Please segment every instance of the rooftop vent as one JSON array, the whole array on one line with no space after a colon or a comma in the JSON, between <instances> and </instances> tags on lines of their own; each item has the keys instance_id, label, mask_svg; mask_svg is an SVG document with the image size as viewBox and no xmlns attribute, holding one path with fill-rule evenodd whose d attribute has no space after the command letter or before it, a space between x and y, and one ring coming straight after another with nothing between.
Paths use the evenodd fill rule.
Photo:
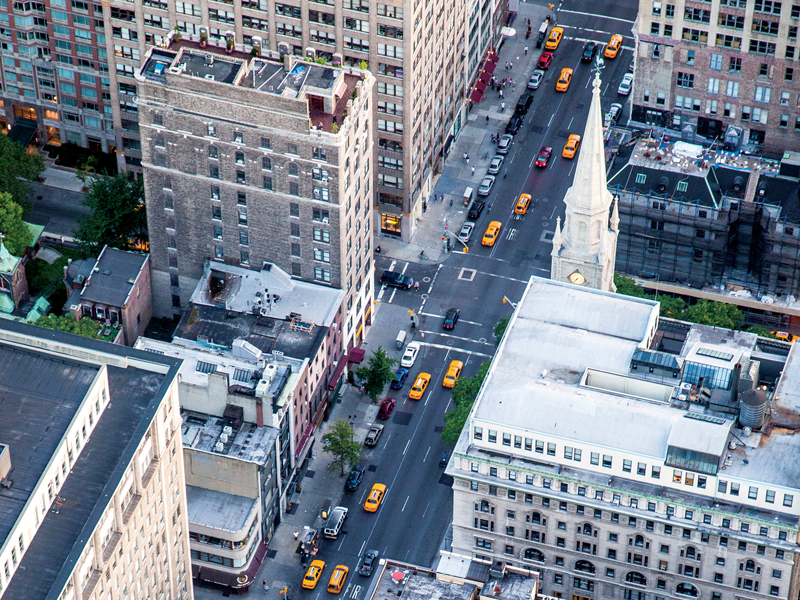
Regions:
<instances>
[{"instance_id":1,"label":"rooftop vent","mask_svg":"<svg viewBox=\"0 0 800 600\"><path fill-rule=\"evenodd\" d=\"M659 180L659 182L657 186L657 191L661 193L667 192L666 191L669 185L669 178L665 176L662 176Z\"/></svg>"},{"instance_id":2,"label":"rooftop vent","mask_svg":"<svg viewBox=\"0 0 800 600\"><path fill-rule=\"evenodd\" d=\"M744 187L744 178L741 176L736 176L733 181L732 190L737 193L741 192Z\"/></svg>"},{"instance_id":3,"label":"rooftop vent","mask_svg":"<svg viewBox=\"0 0 800 600\"><path fill-rule=\"evenodd\" d=\"M204 76L204 79L212 81L216 80L214 75L209 73Z\"/></svg>"}]
</instances>

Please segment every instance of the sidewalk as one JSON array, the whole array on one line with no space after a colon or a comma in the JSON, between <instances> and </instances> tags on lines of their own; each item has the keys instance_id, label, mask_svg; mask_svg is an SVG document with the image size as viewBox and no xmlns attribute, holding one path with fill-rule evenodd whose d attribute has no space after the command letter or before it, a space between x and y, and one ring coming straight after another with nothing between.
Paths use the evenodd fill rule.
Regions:
<instances>
[{"instance_id":1,"label":"sidewalk","mask_svg":"<svg viewBox=\"0 0 800 600\"><path fill-rule=\"evenodd\" d=\"M463 204L463 193L467 187L473 187L477 199L477 190L495 153L496 144L491 142L490 133L504 133L506 124L513 114L518 99L526 90L527 83L543 50L535 48L539 25L551 11L545 3L539 4L521 1L517 16L511 25L517 32L516 37L506 38L499 50L499 59L494 75L499 80L509 77L517 83L513 92L510 86L504 89L504 98L500 99L498 91L488 87L482 100L471 108L468 119L446 157L442 172L437 178L433 192L445 201L428 200L427 208L408 244L391 237L377 234L375 243L381 247L381 254L404 261L424 263L441 262L447 257L442 239L445 229L457 234L466 219L467 209ZM462 245L451 237L451 250L461 252ZM527 19L530 19L532 32L530 38L526 40ZM513 62L513 69L505 70L505 62ZM426 254L427 260L419 258L422 251ZM469 165L463 158L464 153L469 156ZM505 102L505 111L501 111L501 102ZM527 45L528 53L523 52Z\"/></svg>"},{"instance_id":2,"label":"sidewalk","mask_svg":"<svg viewBox=\"0 0 800 600\"><path fill-rule=\"evenodd\" d=\"M294 532L302 532L304 526L312 526L325 500L330 500L335 507L344 494L344 478L337 472L331 473L327 468L331 461L330 455L323 451L323 437L332 423L339 418L347 419L353 426L359 439L363 439L371 425L377 420L378 405L372 405L369 397L360 393L356 387L345 383L342 388L343 392L341 402L332 399L333 404L330 418L315 434L314 450L310 456L309 467L300 483L301 491L292 497L292 512L285 515L270 541L268 550L249 593L277 600L279 591L288 586L290 593L297 591L308 564L303 566L297 553L298 543L294 537ZM371 328L362 347L366 352L365 361L379 345L392 357L399 359L403 352L396 348L397 324L409 322L406 308L394 305L379 303L380 320ZM202 587L194 579L194 597L198 600L209 600L221 598L226 588L216 586ZM270 587L268 594L264 594L261 582L265 579ZM366 449L362 464L368 464L371 450ZM407 342L413 341L415 331L408 328Z\"/></svg>"}]
</instances>

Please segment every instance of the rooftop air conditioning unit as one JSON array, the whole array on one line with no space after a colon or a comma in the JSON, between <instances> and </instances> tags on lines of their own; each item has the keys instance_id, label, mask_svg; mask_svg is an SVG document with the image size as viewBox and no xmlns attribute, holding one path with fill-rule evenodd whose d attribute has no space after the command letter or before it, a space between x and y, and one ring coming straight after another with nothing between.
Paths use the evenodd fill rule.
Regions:
<instances>
[{"instance_id":1,"label":"rooftop air conditioning unit","mask_svg":"<svg viewBox=\"0 0 800 600\"><path fill-rule=\"evenodd\" d=\"M215 80L215 76L212 74L206 74L204 77L204 79L208 80L213 81Z\"/></svg>"},{"instance_id":2,"label":"rooftop air conditioning unit","mask_svg":"<svg viewBox=\"0 0 800 600\"><path fill-rule=\"evenodd\" d=\"M224 446L222 443L218 442L217 442L214 449L216 453L217 452L220 453L224 452Z\"/></svg>"},{"instance_id":3,"label":"rooftop air conditioning unit","mask_svg":"<svg viewBox=\"0 0 800 600\"><path fill-rule=\"evenodd\" d=\"M230 426L227 426L223 427L223 434L228 435L228 436L232 435L232 427Z\"/></svg>"},{"instance_id":4,"label":"rooftop air conditioning unit","mask_svg":"<svg viewBox=\"0 0 800 600\"><path fill-rule=\"evenodd\" d=\"M219 442L223 444L227 443L228 441L228 435L225 434L225 433L221 433L219 437Z\"/></svg>"}]
</instances>

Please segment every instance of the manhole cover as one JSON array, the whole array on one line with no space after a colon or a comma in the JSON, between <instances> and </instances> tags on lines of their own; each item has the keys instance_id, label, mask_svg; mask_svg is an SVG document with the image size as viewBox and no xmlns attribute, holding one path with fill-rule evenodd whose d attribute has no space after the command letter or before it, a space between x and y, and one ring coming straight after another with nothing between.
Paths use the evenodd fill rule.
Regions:
<instances>
[{"instance_id":1,"label":"manhole cover","mask_svg":"<svg viewBox=\"0 0 800 600\"><path fill-rule=\"evenodd\" d=\"M267 551L266 556L267 558L272 559L276 557L278 552L277 550L273 549Z\"/></svg>"},{"instance_id":2,"label":"manhole cover","mask_svg":"<svg viewBox=\"0 0 800 600\"><path fill-rule=\"evenodd\" d=\"M423 300L427 300L429 296L429 294L425 293L421 295L421 297Z\"/></svg>"},{"instance_id":3,"label":"manhole cover","mask_svg":"<svg viewBox=\"0 0 800 600\"><path fill-rule=\"evenodd\" d=\"M452 340L448 340L447 343L448 346L452 346L454 345L454 341Z\"/></svg>"},{"instance_id":4,"label":"manhole cover","mask_svg":"<svg viewBox=\"0 0 800 600\"><path fill-rule=\"evenodd\" d=\"M431 278L429 277L425 277L421 280L424 282L429 283L431 280Z\"/></svg>"},{"instance_id":5,"label":"manhole cover","mask_svg":"<svg viewBox=\"0 0 800 600\"><path fill-rule=\"evenodd\" d=\"M399 425L408 425L410 422L412 417L412 413L408 412L396 412L392 422Z\"/></svg>"},{"instance_id":6,"label":"manhole cover","mask_svg":"<svg viewBox=\"0 0 800 600\"><path fill-rule=\"evenodd\" d=\"M544 222L543 221L542 226L546 228L546 226L547 228L549 224L548 222Z\"/></svg>"},{"instance_id":7,"label":"manhole cover","mask_svg":"<svg viewBox=\"0 0 800 600\"><path fill-rule=\"evenodd\" d=\"M481 343L486 343L486 338L480 338L479 341Z\"/></svg>"}]
</instances>

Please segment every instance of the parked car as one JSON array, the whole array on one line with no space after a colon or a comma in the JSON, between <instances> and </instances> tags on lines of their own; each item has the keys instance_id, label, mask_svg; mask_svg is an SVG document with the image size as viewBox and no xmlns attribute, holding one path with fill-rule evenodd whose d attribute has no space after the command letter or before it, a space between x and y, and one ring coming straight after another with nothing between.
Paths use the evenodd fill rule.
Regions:
<instances>
[{"instance_id":1,"label":"parked car","mask_svg":"<svg viewBox=\"0 0 800 600\"><path fill-rule=\"evenodd\" d=\"M410 289L413 285L413 279L395 271L384 271L380 278L379 282L387 285L391 287L395 287L405 289Z\"/></svg>"},{"instance_id":2,"label":"parked car","mask_svg":"<svg viewBox=\"0 0 800 600\"><path fill-rule=\"evenodd\" d=\"M366 551L362 557L359 569L359 574L363 576L370 576L375 566L378 562L379 556L379 551L371 549Z\"/></svg>"},{"instance_id":3,"label":"parked car","mask_svg":"<svg viewBox=\"0 0 800 600\"><path fill-rule=\"evenodd\" d=\"M485 206L485 202L477 200L473 202L473 203L468 212L468 218L474 220L478 219L483 210Z\"/></svg>"},{"instance_id":4,"label":"parked car","mask_svg":"<svg viewBox=\"0 0 800 600\"><path fill-rule=\"evenodd\" d=\"M581 136L576 134L571 134L568 138L567 142L562 152L562 158L573 159L579 147L581 140Z\"/></svg>"},{"instance_id":5,"label":"parked car","mask_svg":"<svg viewBox=\"0 0 800 600\"><path fill-rule=\"evenodd\" d=\"M585 43L583 47L583 51L581 56L581 60L585 62L589 62L593 60L597 52L597 45L593 42L590 41Z\"/></svg>"},{"instance_id":6,"label":"parked car","mask_svg":"<svg viewBox=\"0 0 800 600\"><path fill-rule=\"evenodd\" d=\"M621 46L624 38L620 35L616 34L611 36L611 38L604 52L604 57L610 59L614 59L617 55Z\"/></svg>"},{"instance_id":7,"label":"parked car","mask_svg":"<svg viewBox=\"0 0 800 600\"><path fill-rule=\"evenodd\" d=\"M610 107L608 113L606 113L604 121L604 127L606 128L610 127L618 122L620 116L622 111L622 105L618 103L613 103Z\"/></svg>"},{"instance_id":8,"label":"parked car","mask_svg":"<svg viewBox=\"0 0 800 600\"><path fill-rule=\"evenodd\" d=\"M409 369L404 367L400 367L395 371L396 379L390 383L390 389L402 389L405 381L409 373Z\"/></svg>"},{"instance_id":9,"label":"parked car","mask_svg":"<svg viewBox=\"0 0 800 600\"><path fill-rule=\"evenodd\" d=\"M525 93L519 99L515 109L515 113L521 115L527 114L533 100L533 96L529 94Z\"/></svg>"},{"instance_id":10,"label":"parked car","mask_svg":"<svg viewBox=\"0 0 800 600\"><path fill-rule=\"evenodd\" d=\"M568 90L572 77L573 73L573 69L569 68L563 68L557 81L556 88L556 92L565 92Z\"/></svg>"},{"instance_id":11,"label":"parked car","mask_svg":"<svg viewBox=\"0 0 800 600\"><path fill-rule=\"evenodd\" d=\"M409 369L413 366L421 347L420 342L410 342L407 346L404 354L401 359L401 366Z\"/></svg>"},{"instance_id":12,"label":"parked car","mask_svg":"<svg viewBox=\"0 0 800 600\"><path fill-rule=\"evenodd\" d=\"M306 589L314 589L319 581L325 565L325 562L321 560L314 560L310 565L303 579L302 587Z\"/></svg>"},{"instance_id":13,"label":"parked car","mask_svg":"<svg viewBox=\"0 0 800 600\"><path fill-rule=\"evenodd\" d=\"M450 308L447 312L445 316L443 324L443 328L448 330L452 330L457 322L459 318L460 314L460 310L455 308Z\"/></svg>"},{"instance_id":14,"label":"parked car","mask_svg":"<svg viewBox=\"0 0 800 600\"><path fill-rule=\"evenodd\" d=\"M543 52L539 59L537 63L537 69L544 71L548 69L553 59L553 52Z\"/></svg>"},{"instance_id":15,"label":"parked car","mask_svg":"<svg viewBox=\"0 0 800 600\"><path fill-rule=\"evenodd\" d=\"M536 69L532 74L527 86L528 89L534 90L538 89L545 74L543 70Z\"/></svg>"},{"instance_id":16,"label":"parked car","mask_svg":"<svg viewBox=\"0 0 800 600\"><path fill-rule=\"evenodd\" d=\"M386 485L379 483L374 484L364 505L364 509L369 512L376 512L378 509L384 497L386 490Z\"/></svg>"},{"instance_id":17,"label":"parked car","mask_svg":"<svg viewBox=\"0 0 800 600\"><path fill-rule=\"evenodd\" d=\"M552 153L552 148L544 146L539 149L540 150L535 162L535 166L543 168L547 166L550 157Z\"/></svg>"},{"instance_id":18,"label":"parked car","mask_svg":"<svg viewBox=\"0 0 800 600\"><path fill-rule=\"evenodd\" d=\"M618 88L618 94L627 96L630 92L632 87L633 78L633 74L627 72L623 77Z\"/></svg>"},{"instance_id":19,"label":"parked car","mask_svg":"<svg viewBox=\"0 0 800 600\"><path fill-rule=\"evenodd\" d=\"M414 400L420 400L422 397L431 379L431 374L422 372L418 375L409 393L409 399Z\"/></svg>"},{"instance_id":20,"label":"parked car","mask_svg":"<svg viewBox=\"0 0 800 600\"><path fill-rule=\"evenodd\" d=\"M510 147L513 140L513 136L509 134L505 134L500 137L500 139L498 143L497 154L506 155L510 151Z\"/></svg>"},{"instance_id":21,"label":"parked car","mask_svg":"<svg viewBox=\"0 0 800 600\"><path fill-rule=\"evenodd\" d=\"M388 419L391 415L395 407L396 403L394 399L390 398L386 398L382 403L379 410L378 415L377 415L379 419Z\"/></svg>"},{"instance_id":22,"label":"parked car","mask_svg":"<svg viewBox=\"0 0 800 600\"><path fill-rule=\"evenodd\" d=\"M474 228L474 223L466 222L462 226L459 232L458 236L460 240L464 243L468 243L471 238Z\"/></svg>"},{"instance_id":23,"label":"parked car","mask_svg":"<svg viewBox=\"0 0 800 600\"><path fill-rule=\"evenodd\" d=\"M478 196L488 196L491 192L492 189L495 182L495 176L491 175L486 175L483 179L480 186L478 190Z\"/></svg>"},{"instance_id":24,"label":"parked car","mask_svg":"<svg viewBox=\"0 0 800 600\"><path fill-rule=\"evenodd\" d=\"M632 59L628 67L628 71L632 73L634 72L635 64L635 59Z\"/></svg>"},{"instance_id":25,"label":"parked car","mask_svg":"<svg viewBox=\"0 0 800 600\"><path fill-rule=\"evenodd\" d=\"M364 476L365 471L365 467L359 465L352 469L349 474L345 484L345 489L348 491L355 491L358 487L362 480Z\"/></svg>"},{"instance_id":26,"label":"parked car","mask_svg":"<svg viewBox=\"0 0 800 600\"><path fill-rule=\"evenodd\" d=\"M504 161L504 157L500 155L495 155L492 160L488 169L488 173L494 175L498 174L501 168Z\"/></svg>"},{"instance_id":27,"label":"parked car","mask_svg":"<svg viewBox=\"0 0 800 600\"><path fill-rule=\"evenodd\" d=\"M519 114L514 114L511 118L506 126L505 131L509 134L516 135L521 127L523 120L523 115Z\"/></svg>"},{"instance_id":28,"label":"parked car","mask_svg":"<svg viewBox=\"0 0 800 600\"><path fill-rule=\"evenodd\" d=\"M365 446L372 447L376 446L384 430L384 425L380 424L373 424L370 428L366 436L364 443Z\"/></svg>"}]
</instances>

